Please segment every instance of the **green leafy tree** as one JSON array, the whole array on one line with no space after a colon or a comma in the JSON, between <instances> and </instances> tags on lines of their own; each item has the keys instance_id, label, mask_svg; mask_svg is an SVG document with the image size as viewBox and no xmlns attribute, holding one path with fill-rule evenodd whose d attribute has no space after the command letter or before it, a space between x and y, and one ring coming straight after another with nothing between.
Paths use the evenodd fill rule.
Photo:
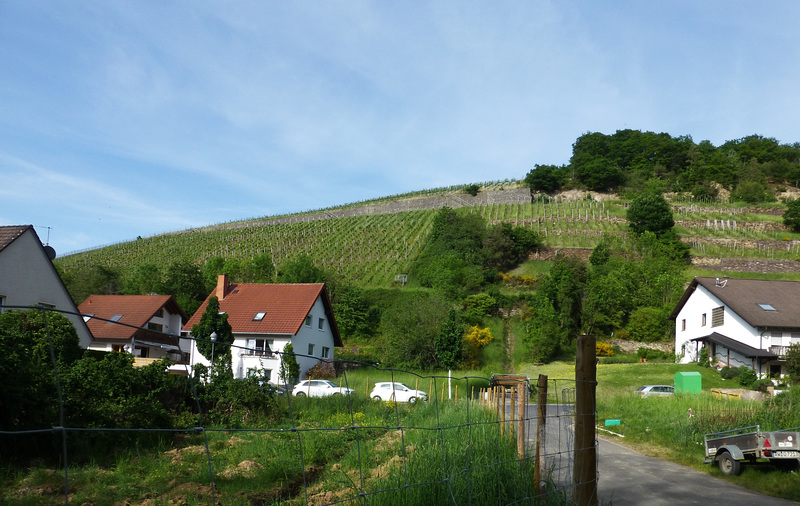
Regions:
<instances>
[{"instance_id":1,"label":"green leafy tree","mask_svg":"<svg viewBox=\"0 0 800 506\"><path fill-rule=\"evenodd\" d=\"M166 269L164 275L164 290L166 294L172 295L187 314L193 314L201 305L207 294L206 288L200 268L188 260L178 260L169 264Z\"/></svg>"},{"instance_id":2,"label":"green leafy tree","mask_svg":"<svg viewBox=\"0 0 800 506\"><path fill-rule=\"evenodd\" d=\"M557 192L562 186L566 171L565 167L559 167L552 165L537 165L525 176L525 183L533 192L552 193Z\"/></svg>"},{"instance_id":3,"label":"green leafy tree","mask_svg":"<svg viewBox=\"0 0 800 506\"><path fill-rule=\"evenodd\" d=\"M282 265L278 271L278 281L282 283L322 283L326 281L326 274L324 270L316 266L311 258L305 254L300 254L295 258Z\"/></svg>"},{"instance_id":4,"label":"green leafy tree","mask_svg":"<svg viewBox=\"0 0 800 506\"><path fill-rule=\"evenodd\" d=\"M787 207L782 216L784 225L785 225L795 232L800 232L800 199L795 199L787 204Z\"/></svg>"},{"instance_id":5,"label":"green leafy tree","mask_svg":"<svg viewBox=\"0 0 800 506\"><path fill-rule=\"evenodd\" d=\"M122 292L127 295L144 295L152 293L164 293L164 287L160 270L157 265L150 263L145 263L133 267L127 275L123 277Z\"/></svg>"},{"instance_id":6,"label":"green leafy tree","mask_svg":"<svg viewBox=\"0 0 800 506\"><path fill-rule=\"evenodd\" d=\"M435 339L434 344L438 365L444 369L452 369L456 367L461 359L462 349L461 347L463 330L458 323L456 317L456 311L452 309L448 313L447 319Z\"/></svg>"},{"instance_id":7,"label":"green leafy tree","mask_svg":"<svg viewBox=\"0 0 800 506\"><path fill-rule=\"evenodd\" d=\"M640 307L631 311L628 326L628 332L632 340L642 342L654 342L661 341L666 337L669 320L669 315L663 308L653 307Z\"/></svg>"},{"instance_id":8,"label":"green leafy tree","mask_svg":"<svg viewBox=\"0 0 800 506\"><path fill-rule=\"evenodd\" d=\"M121 293L121 285L118 271L112 268L96 264L85 265L67 270L61 273L62 278L74 302L78 305L90 296L95 294L106 295L112 295Z\"/></svg>"},{"instance_id":9,"label":"green leafy tree","mask_svg":"<svg viewBox=\"0 0 800 506\"><path fill-rule=\"evenodd\" d=\"M374 330L379 322L377 312L371 308L361 289L353 285L343 285L338 289L336 300L333 304L337 325L342 335L350 339L365 339L374 334Z\"/></svg>"},{"instance_id":10,"label":"green leafy tree","mask_svg":"<svg viewBox=\"0 0 800 506\"><path fill-rule=\"evenodd\" d=\"M296 359L292 343L287 343L282 351L280 364L279 375L284 384L293 384L299 381L300 371L299 365Z\"/></svg>"},{"instance_id":11,"label":"green leafy tree","mask_svg":"<svg viewBox=\"0 0 800 506\"><path fill-rule=\"evenodd\" d=\"M443 297L422 292L407 292L396 298L395 303L382 312L380 328L383 337L382 352L382 361L391 366L421 369L425 370L434 367L437 362L434 341L447 317L451 306Z\"/></svg>"},{"instance_id":12,"label":"green leafy tree","mask_svg":"<svg viewBox=\"0 0 800 506\"><path fill-rule=\"evenodd\" d=\"M647 231L653 232L657 234L662 233L672 228L675 224L671 208L662 195L651 193L647 193L633 200L627 212L627 220L632 231L636 234L641 234Z\"/></svg>"},{"instance_id":13,"label":"green leafy tree","mask_svg":"<svg viewBox=\"0 0 800 506\"><path fill-rule=\"evenodd\" d=\"M791 381L794 383L800 382L800 345L794 344L787 350L786 359L787 368Z\"/></svg>"},{"instance_id":14,"label":"green leafy tree","mask_svg":"<svg viewBox=\"0 0 800 506\"><path fill-rule=\"evenodd\" d=\"M53 361L54 356L59 374L65 373L83 354L76 331L71 322L61 314L36 310L21 311L7 311L0 313L0 396L0 430L21 430L51 427L59 421L57 407L56 372ZM51 356L51 343L53 352Z\"/></svg>"},{"instance_id":15,"label":"green leafy tree","mask_svg":"<svg viewBox=\"0 0 800 506\"><path fill-rule=\"evenodd\" d=\"M196 339L197 349L203 356L211 362L214 377L232 377L231 360L231 346L234 341L232 329L228 321L228 313L220 314L219 300L216 296L212 296L198 323L191 328L191 336ZM216 332L216 341L212 341L212 336Z\"/></svg>"},{"instance_id":16,"label":"green leafy tree","mask_svg":"<svg viewBox=\"0 0 800 506\"><path fill-rule=\"evenodd\" d=\"M549 299L540 293L536 293L529 310L530 318L526 323L526 332L523 338L526 349L526 356L533 362L549 363L561 352L563 346L569 339L568 334L560 322L560 316Z\"/></svg>"}]
</instances>

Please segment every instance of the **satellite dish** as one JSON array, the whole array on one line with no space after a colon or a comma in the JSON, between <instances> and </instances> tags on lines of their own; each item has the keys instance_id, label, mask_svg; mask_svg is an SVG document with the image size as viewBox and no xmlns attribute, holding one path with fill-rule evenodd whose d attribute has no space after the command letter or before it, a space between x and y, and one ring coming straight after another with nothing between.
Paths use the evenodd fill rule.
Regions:
<instances>
[{"instance_id":1,"label":"satellite dish","mask_svg":"<svg viewBox=\"0 0 800 506\"><path fill-rule=\"evenodd\" d=\"M52 261L56 258L56 253L53 247L46 245L45 247L44 245L44 250L48 258Z\"/></svg>"}]
</instances>

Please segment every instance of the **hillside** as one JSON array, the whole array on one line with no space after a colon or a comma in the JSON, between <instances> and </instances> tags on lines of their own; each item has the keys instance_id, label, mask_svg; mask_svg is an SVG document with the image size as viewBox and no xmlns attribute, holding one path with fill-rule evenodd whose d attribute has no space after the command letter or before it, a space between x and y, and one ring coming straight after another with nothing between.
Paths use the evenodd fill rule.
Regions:
<instances>
[{"instance_id":1,"label":"hillside","mask_svg":"<svg viewBox=\"0 0 800 506\"><path fill-rule=\"evenodd\" d=\"M456 187L430 195L423 193L293 215L222 224L144 238L68 255L56 260L57 266L66 271L91 264L122 270L141 263L163 265L180 258L200 263L213 256L242 259L268 252L278 266L302 253L309 255L318 266L337 273L345 280L361 286L391 286L396 274L406 273L424 244L435 210L445 206L481 215L490 223L505 222L528 227L543 235L547 249L588 253L603 234L625 234L627 225L625 218L627 202L611 194L575 191L563 192L553 197L531 195L528 189L512 183L500 189L484 186L475 197ZM722 203L701 203L676 200L671 201L678 232L684 242L690 244L694 264L701 268L750 272L800 272L800 234L789 232L781 222L782 204L762 206ZM547 250L538 257L547 258Z\"/></svg>"}]
</instances>

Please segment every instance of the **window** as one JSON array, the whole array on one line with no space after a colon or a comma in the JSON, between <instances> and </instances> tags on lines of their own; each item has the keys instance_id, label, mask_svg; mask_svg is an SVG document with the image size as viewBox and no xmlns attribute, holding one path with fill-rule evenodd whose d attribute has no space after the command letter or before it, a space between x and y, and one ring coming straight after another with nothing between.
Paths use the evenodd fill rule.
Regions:
<instances>
[{"instance_id":1,"label":"window","mask_svg":"<svg viewBox=\"0 0 800 506\"><path fill-rule=\"evenodd\" d=\"M109 324L115 322L117 322L124 316L120 314L116 314L115 316L114 314L110 320L105 323Z\"/></svg>"},{"instance_id":2,"label":"window","mask_svg":"<svg viewBox=\"0 0 800 506\"><path fill-rule=\"evenodd\" d=\"M707 324L707 313L703 313L701 319L701 326L706 326Z\"/></svg>"},{"instance_id":3,"label":"window","mask_svg":"<svg viewBox=\"0 0 800 506\"><path fill-rule=\"evenodd\" d=\"M322 352L321 354L322 358L328 358L329 356L330 348L328 347L322 347Z\"/></svg>"},{"instance_id":4,"label":"window","mask_svg":"<svg viewBox=\"0 0 800 506\"><path fill-rule=\"evenodd\" d=\"M149 348L145 347L137 347L136 346L134 355L139 357L142 358L149 358Z\"/></svg>"},{"instance_id":5,"label":"window","mask_svg":"<svg viewBox=\"0 0 800 506\"><path fill-rule=\"evenodd\" d=\"M314 344L309 344L308 347L308 355L313 355L314 351Z\"/></svg>"},{"instance_id":6,"label":"window","mask_svg":"<svg viewBox=\"0 0 800 506\"><path fill-rule=\"evenodd\" d=\"M311 325L312 316L309 314L308 316L307 314L305 321L305 325L310 327Z\"/></svg>"},{"instance_id":7,"label":"window","mask_svg":"<svg viewBox=\"0 0 800 506\"><path fill-rule=\"evenodd\" d=\"M115 352L123 352L125 351L124 346L125 345L112 345L112 351Z\"/></svg>"},{"instance_id":8,"label":"window","mask_svg":"<svg viewBox=\"0 0 800 506\"><path fill-rule=\"evenodd\" d=\"M782 332L772 331L771 333L771 337L773 338L777 338L779 339L783 337L782 334Z\"/></svg>"},{"instance_id":9,"label":"window","mask_svg":"<svg viewBox=\"0 0 800 506\"><path fill-rule=\"evenodd\" d=\"M95 314L87 314L83 316L83 318L84 322L88 322L94 315Z\"/></svg>"},{"instance_id":10,"label":"window","mask_svg":"<svg viewBox=\"0 0 800 506\"><path fill-rule=\"evenodd\" d=\"M6 304L6 296L4 295L0 295L0 313L4 312L3 311L3 306L7 305Z\"/></svg>"},{"instance_id":11,"label":"window","mask_svg":"<svg viewBox=\"0 0 800 506\"><path fill-rule=\"evenodd\" d=\"M55 309L57 305L53 304L41 302L40 302L39 301L38 306L45 308L51 309Z\"/></svg>"},{"instance_id":12,"label":"window","mask_svg":"<svg viewBox=\"0 0 800 506\"><path fill-rule=\"evenodd\" d=\"M772 305L764 303L759 303L758 306L762 309L766 311L777 311Z\"/></svg>"},{"instance_id":13,"label":"window","mask_svg":"<svg viewBox=\"0 0 800 506\"><path fill-rule=\"evenodd\" d=\"M154 323L152 322L148 322L147 327L148 330L151 330L161 332L163 331L163 324Z\"/></svg>"},{"instance_id":14,"label":"window","mask_svg":"<svg viewBox=\"0 0 800 506\"><path fill-rule=\"evenodd\" d=\"M161 309L157 310L153 316L154 317L163 317L164 314L163 309L164 308L159 308Z\"/></svg>"},{"instance_id":15,"label":"window","mask_svg":"<svg viewBox=\"0 0 800 506\"><path fill-rule=\"evenodd\" d=\"M255 321L262 321L266 315L266 312L257 312L253 319Z\"/></svg>"},{"instance_id":16,"label":"window","mask_svg":"<svg viewBox=\"0 0 800 506\"><path fill-rule=\"evenodd\" d=\"M268 348L266 346L268 342L264 339L252 339L251 342L252 353L256 355L264 355L268 352Z\"/></svg>"},{"instance_id":17,"label":"window","mask_svg":"<svg viewBox=\"0 0 800 506\"><path fill-rule=\"evenodd\" d=\"M724 306L723 306L712 309L712 322L711 326L714 327L722 326L724 323Z\"/></svg>"},{"instance_id":18,"label":"window","mask_svg":"<svg viewBox=\"0 0 800 506\"><path fill-rule=\"evenodd\" d=\"M319 318L318 324L318 328L319 330L323 330L324 328L324 322L325 322L324 318Z\"/></svg>"},{"instance_id":19,"label":"window","mask_svg":"<svg viewBox=\"0 0 800 506\"><path fill-rule=\"evenodd\" d=\"M686 319L683 319L682 322L682 326L681 330L684 331L686 330Z\"/></svg>"}]
</instances>

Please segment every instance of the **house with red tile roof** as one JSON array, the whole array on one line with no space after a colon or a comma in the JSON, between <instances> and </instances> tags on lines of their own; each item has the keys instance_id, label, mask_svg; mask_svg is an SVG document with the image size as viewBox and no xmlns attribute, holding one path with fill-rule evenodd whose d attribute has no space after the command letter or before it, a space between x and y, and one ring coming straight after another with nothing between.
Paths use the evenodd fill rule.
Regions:
<instances>
[{"instance_id":1,"label":"house with red tile roof","mask_svg":"<svg viewBox=\"0 0 800 506\"><path fill-rule=\"evenodd\" d=\"M0 226L0 312L13 305L13 309L23 309L27 307L45 307L63 311L63 315L71 321L76 330L82 348L88 348L92 340L91 333L78 313L76 306L52 262L55 252L52 247L43 245L32 225Z\"/></svg>"},{"instance_id":2,"label":"house with red tile roof","mask_svg":"<svg viewBox=\"0 0 800 506\"><path fill-rule=\"evenodd\" d=\"M718 368L746 366L752 369L761 377L776 377L786 374L786 355L791 345L800 345L800 282L793 281L731 278L727 277L695 277L670 315L675 321L675 351L681 363L697 362L701 349L706 349L712 365Z\"/></svg>"},{"instance_id":3,"label":"house with red tile roof","mask_svg":"<svg viewBox=\"0 0 800 506\"><path fill-rule=\"evenodd\" d=\"M94 338L89 350L109 352L114 351L132 353L135 358L134 366L142 366L165 357L173 361L176 365L170 368L170 372L188 373L189 343L183 343L186 349L181 348L180 330L189 318L171 295L91 295L78 308Z\"/></svg>"},{"instance_id":4,"label":"house with red tile roof","mask_svg":"<svg viewBox=\"0 0 800 506\"><path fill-rule=\"evenodd\" d=\"M279 384L280 355L287 343L292 343L302 379L310 368L322 361L332 362L334 358L334 348L343 346L337 326L325 283L295 284L242 284L230 283L226 275L220 275L215 289L183 328L183 335L190 335L191 328L199 322L212 296L217 296L221 312L227 313L234 337L232 352L232 368L234 377L240 379L257 372L263 372L271 383ZM210 361L200 353L192 341L191 364L210 365Z\"/></svg>"}]
</instances>

